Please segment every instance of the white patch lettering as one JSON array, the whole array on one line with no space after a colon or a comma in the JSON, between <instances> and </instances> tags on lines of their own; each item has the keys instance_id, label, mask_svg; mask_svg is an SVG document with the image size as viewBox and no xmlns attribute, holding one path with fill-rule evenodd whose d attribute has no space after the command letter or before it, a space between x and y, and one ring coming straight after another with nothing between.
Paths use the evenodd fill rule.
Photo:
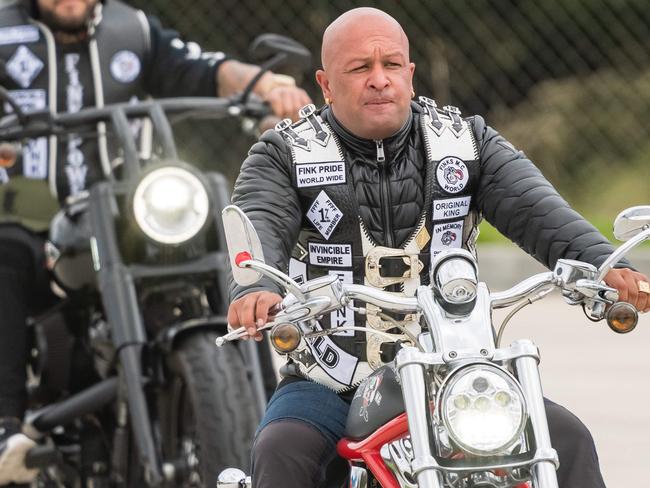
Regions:
<instances>
[{"instance_id":1,"label":"white patch lettering","mask_svg":"<svg viewBox=\"0 0 650 488\"><path fill-rule=\"evenodd\" d=\"M9 182L9 178L8 173L6 169L2 167L0 167L0 184L5 184Z\"/></svg>"},{"instance_id":2,"label":"white patch lettering","mask_svg":"<svg viewBox=\"0 0 650 488\"><path fill-rule=\"evenodd\" d=\"M465 162L456 157L451 156L442 159L438 165L436 172L438 182L443 189L449 193L458 193L464 189L469 179L469 172Z\"/></svg>"},{"instance_id":3,"label":"white patch lettering","mask_svg":"<svg viewBox=\"0 0 650 488\"><path fill-rule=\"evenodd\" d=\"M325 192L321 191L310 207L307 213L307 217L326 240L330 237L343 216L343 214Z\"/></svg>"},{"instance_id":4,"label":"white patch lettering","mask_svg":"<svg viewBox=\"0 0 650 488\"><path fill-rule=\"evenodd\" d=\"M343 327L352 327L355 325L354 312L352 308L354 304L352 301L349 306L330 313L330 323L332 328ZM341 271L331 270L328 275L335 275L343 283L349 284L353 283L353 271ZM354 336L354 330L349 331L343 331L335 333L334 335L343 336Z\"/></svg>"},{"instance_id":5,"label":"white patch lettering","mask_svg":"<svg viewBox=\"0 0 650 488\"><path fill-rule=\"evenodd\" d=\"M7 73L23 88L27 88L41 71L45 64L31 51L25 46L21 44L7 63L6 68Z\"/></svg>"},{"instance_id":6,"label":"white patch lettering","mask_svg":"<svg viewBox=\"0 0 650 488\"><path fill-rule=\"evenodd\" d=\"M296 164L296 173L297 187L301 187L324 186L329 185L342 184L346 182L345 162L341 161L328 162L301 164Z\"/></svg>"},{"instance_id":7,"label":"white patch lettering","mask_svg":"<svg viewBox=\"0 0 650 488\"><path fill-rule=\"evenodd\" d=\"M30 25L21 25L17 26L13 26L0 28L0 45L27 43L35 42L39 40L39 32L37 27Z\"/></svg>"},{"instance_id":8,"label":"white patch lettering","mask_svg":"<svg viewBox=\"0 0 650 488\"><path fill-rule=\"evenodd\" d=\"M351 244L319 244L309 242L309 256L310 264L326 267L352 267L352 248Z\"/></svg>"},{"instance_id":9,"label":"white patch lettering","mask_svg":"<svg viewBox=\"0 0 650 488\"><path fill-rule=\"evenodd\" d=\"M351 383L358 361L358 359L337 346L328 336L322 336L306 340L307 344L315 360L327 374L341 384L348 385ZM322 329L319 325L317 329Z\"/></svg>"},{"instance_id":10,"label":"white patch lettering","mask_svg":"<svg viewBox=\"0 0 650 488\"><path fill-rule=\"evenodd\" d=\"M469 213L471 197L462 197L451 199L435 200L433 203L433 220L441 220L466 216Z\"/></svg>"},{"instance_id":11,"label":"white patch lettering","mask_svg":"<svg viewBox=\"0 0 650 488\"><path fill-rule=\"evenodd\" d=\"M434 257L444 250L452 248L460 248L462 244L463 227L464 223L462 220L457 222L452 222L435 225L433 228L433 233L430 250L432 257Z\"/></svg>"},{"instance_id":12,"label":"white patch lettering","mask_svg":"<svg viewBox=\"0 0 650 488\"><path fill-rule=\"evenodd\" d=\"M70 195L75 195L83 191L86 185L86 179L88 170L83 153L80 148L83 142L82 138L75 134L68 135L67 150L67 160L65 170L68 181ZM80 82L78 67L77 67L80 57L77 53L71 53L66 55L64 60L66 72L68 76L68 85L66 88L66 104L68 112L73 113L77 112L83 107L83 92L84 88Z\"/></svg>"}]
</instances>

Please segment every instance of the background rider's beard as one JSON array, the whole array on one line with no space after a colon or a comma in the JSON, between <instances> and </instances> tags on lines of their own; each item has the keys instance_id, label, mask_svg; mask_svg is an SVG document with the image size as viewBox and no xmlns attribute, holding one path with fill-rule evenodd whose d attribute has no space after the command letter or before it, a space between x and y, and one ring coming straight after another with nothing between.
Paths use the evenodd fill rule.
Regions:
<instances>
[{"instance_id":1,"label":"background rider's beard","mask_svg":"<svg viewBox=\"0 0 650 488\"><path fill-rule=\"evenodd\" d=\"M64 17L54 12L54 10L40 8L39 15L41 21L49 27L53 31L73 35L86 34L89 22L92 17L95 4L88 4L83 14L72 17Z\"/></svg>"}]
</instances>

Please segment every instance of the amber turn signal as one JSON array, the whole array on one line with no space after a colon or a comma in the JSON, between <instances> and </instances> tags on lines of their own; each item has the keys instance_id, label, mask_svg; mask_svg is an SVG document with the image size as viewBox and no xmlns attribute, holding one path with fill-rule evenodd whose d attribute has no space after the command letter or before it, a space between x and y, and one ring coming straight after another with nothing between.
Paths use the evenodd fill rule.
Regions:
<instances>
[{"instance_id":1,"label":"amber turn signal","mask_svg":"<svg viewBox=\"0 0 650 488\"><path fill-rule=\"evenodd\" d=\"M281 323L274 326L270 333L271 343L276 351L281 354L286 354L295 350L301 342L301 332L295 324L289 323Z\"/></svg>"},{"instance_id":2,"label":"amber turn signal","mask_svg":"<svg viewBox=\"0 0 650 488\"><path fill-rule=\"evenodd\" d=\"M4 168L8 168L12 167L15 163L17 159L17 150L15 145L7 143L0 143L0 167Z\"/></svg>"},{"instance_id":3,"label":"amber turn signal","mask_svg":"<svg viewBox=\"0 0 650 488\"><path fill-rule=\"evenodd\" d=\"M617 302L611 306L607 312L606 319L609 327L614 331L621 334L630 332L635 328L638 322L638 312L634 306L625 302Z\"/></svg>"}]
</instances>

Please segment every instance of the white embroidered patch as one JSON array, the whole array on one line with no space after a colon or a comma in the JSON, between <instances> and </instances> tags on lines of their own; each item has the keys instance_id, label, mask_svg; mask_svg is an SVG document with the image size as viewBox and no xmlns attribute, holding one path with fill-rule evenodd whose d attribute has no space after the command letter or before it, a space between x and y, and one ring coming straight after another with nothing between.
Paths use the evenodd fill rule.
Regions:
<instances>
[{"instance_id":1,"label":"white embroidered patch","mask_svg":"<svg viewBox=\"0 0 650 488\"><path fill-rule=\"evenodd\" d=\"M9 182L9 178L8 173L5 168L1 167L0 168L0 184L5 184Z\"/></svg>"},{"instance_id":2,"label":"white embroidered patch","mask_svg":"<svg viewBox=\"0 0 650 488\"><path fill-rule=\"evenodd\" d=\"M13 101L20 106L21 109L26 112L30 112L43 109L46 105L46 93L44 89L29 89L25 90L12 90L9 92ZM13 111L10 105L5 102L4 109L6 113L10 113Z\"/></svg>"},{"instance_id":3,"label":"white embroidered patch","mask_svg":"<svg viewBox=\"0 0 650 488\"><path fill-rule=\"evenodd\" d=\"M345 162L341 161L334 161L332 162L324 162L301 164L295 164L296 172L297 188L306 187L330 185L341 184L346 182Z\"/></svg>"},{"instance_id":4,"label":"white embroidered patch","mask_svg":"<svg viewBox=\"0 0 650 488\"><path fill-rule=\"evenodd\" d=\"M436 172L438 182L443 189L449 193L458 193L464 189L469 179L469 172L465 162L456 157L451 156L443 158L438 165Z\"/></svg>"},{"instance_id":5,"label":"white embroidered patch","mask_svg":"<svg viewBox=\"0 0 650 488\"><path fill-rule=\"evenodd\" d=\"M35 42L39 40L39 32L37 27L32 25L21 25L17 26L5 27L0 28L0 45L27 43Z\"/></svg>"},{"instance_id":6,"label":"white embroidered patch","mask_svg":"<svg viewBox=\"0 0 650 488\"><path fill-rule=\"evenodd\" d=\"M26 145L23 146L23 174L26 178L33 179L43 179L47 178L48 165L47 162L47 138L41 136L41 138L29 140Z\"/></svg>"},{"instance_id":7,"label":"white embroidered patch","mask_svg":"<svg viewBox=\"0 0 650 488\"><path fill-rule=\"evenodd\" d=\"M136 79L140 72L141 68L141 63L139 58L134 52L126 50L121 50L114 54L110 63L110 71L114 79L123 83L129 83Z\"/></svg>"},{"instance_id":8,"label":"white embroidered patch","mask_svg":"<svg viewBox=\"0 0 650 488\"><path fill-rule=\"evenodd\" d=\"M431 245L431 255L434 257L444 250L452 248L460 248L462 244L463 221L459 221L457 222L452 222L435 225L433 228L433 233Z\"/></svg>"},{"instance_id":9,"label":"white embroidered patch","mask_svg":"<svg viewBox=\"0 0 650 488\"><path fill-rule=\"evenodd\" d=\"M45 64L30 50L25 46L21 44L7 63L6 68L7 73L23 88L27 88L41 71Z\"/></svg>"},{"instance_id":10,"label":"white embroidered patch","mask_svg":"<svg viewBox=\"0 0 650 488\"><path fill-rule=\"evenodd\" d=\"M313 243L309 242L309 258L310 264L327 267L352 267L352 248L351 244L325 244Z\"/></svg>"},{"instance_id":11,"label":"white embroidered patch","mask_svg":"<svg viewBox=\"0 0 650 488\"><path fill-rule=\"evenodd\" d=\"M23 144L22 154L23 166L23 174L26 178L33 179L45 179L47 176L47 138L43 137L38 139L32 139ZM42 89L29 89L27 90L11 90L10 94L13 100L26 112L31 112L46 108L46 92ZM5 103L5 110L8 114L12 111L11 107Z\"/></svg>"},{"instance_id":12,"label":"white embroidered patch","mask_svg":"<svg viewBox=\"0 0 650 488\"><path fill-rule=\"evenodd\" d=\"M355 304L351 302L349 307L342 308L330 313L330 323L332 328L341 327L352 327L355 325L354 312L352 308ZM328 275L335 275L343 283L349 284L353 283L353 271L341 271L331 270ZM354 336L354 330L349 331L343 331L335 333L334 335L341 336Z\"/></svg>"},{"instance_id":13,"label":"white embroidered patch","mask_svg":"<svg viewBox=\"0 0 650 488\"><path fill-rule=\"evenodd\" d=\"M307 217L326 240L329 238L342 218L343 214L325 192L321 191L310 207L307 213Z\"/></svg>"},{"instance_id":14,"label":"white embroidered patch","mask_svg":"<svg viewBox=\"0 0 650 488\"><path fill-rule=\"evenodd\" d=\"M289 277L299 284L302 284L307 281L307 264L304 262L290 257L289 266Z\"/></svg>"},{"instance_id":15,"label":"white embroidered patch","mask_svg":"<svg viewBox=\"0 0 650 488\"><path fill-rule=\"evenodd\" d=\"M450 199L435 200L433 203L433 220L440 220L461 217L468 215L470 207L471 197L462 197Z\"/></svg>"},{"instance_id":16,"label":"white embroidered patch","mask_svg":"<svg viewBox=\"0 0 650 488\"><path fill-rule=\"evenodd\" d=\"M348 353L339 347L327 336L320 336L306 341L313 356L316 361L326 373L338 382L345 385L350 385L358 362L356 357Z\"/></svg>"}]
</instances>

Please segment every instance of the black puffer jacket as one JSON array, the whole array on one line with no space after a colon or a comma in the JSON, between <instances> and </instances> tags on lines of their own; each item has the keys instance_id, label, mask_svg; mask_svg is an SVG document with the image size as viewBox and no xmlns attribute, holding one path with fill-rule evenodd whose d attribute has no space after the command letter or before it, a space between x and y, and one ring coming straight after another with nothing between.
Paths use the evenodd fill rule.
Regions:
<instances>
[{"instance_id":1,"label":"black puffer jacket","mask_svg":"<svg viewBox=\"0 0 650 488\"><path fill-rule=\"evenodd\" d=\"M590 224L571 208L529 159L492 128L479 115L468 119L479 147L480 177L477 189L472 199L481 215L502 233L547 267L552 268L559 258L577 259L599 266L613 250L609 242ZM411 116L403 128L394 136L383 141L386 161L383 169L376 163L376 141L357 138L342 127L326 107L320 115L330 124L341 140L363 220L378 243L392 247L399 246L417 224L424 204L424 168L426 157L419 127L421 108L413 102ZM232 201L246 212L261 238L266 262L285 271L303 221L303 211L291 180L291 152L283 137L275 131L267 131L251 149L235 185ZM262 289L277 290L275 284L264 281L246 289L231 284L231 299L250 291ZM379 175L382 170L387 172L387 183L382 186Z\"/></svg>"}]
</instances>

